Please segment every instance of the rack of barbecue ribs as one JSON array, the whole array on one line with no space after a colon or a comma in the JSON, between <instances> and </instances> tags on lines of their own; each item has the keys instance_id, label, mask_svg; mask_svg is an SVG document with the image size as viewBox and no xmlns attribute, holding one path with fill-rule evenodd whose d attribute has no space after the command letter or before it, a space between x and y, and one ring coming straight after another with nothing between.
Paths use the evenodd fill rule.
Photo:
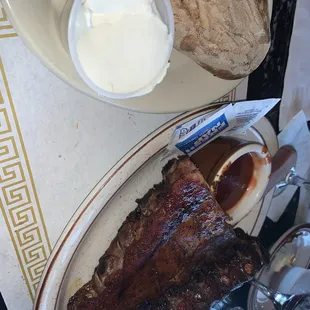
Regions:
<instances>
[{"instance_id":1,"label":"rack of barbecue ribs","mask_svg":"<svg viewBox=\"0 0 310 310\"><path fill-rule=\"evenodd\" d=\"M138 207L130 213L96 267L92 279L80 289L70 298L67 309L84 310L100 309L107 310L141 309L174 309L179 310L208 309L213 302L224 297L235 287L250 279L267 262L268 258L255 238L250 237L241 230L235 229L227 223L228 216L217 203L201 173L188 157L182 157L169 161L162 171L163 181L148 191L142 199L137 200Z\"/></svg>"}]
</instances>

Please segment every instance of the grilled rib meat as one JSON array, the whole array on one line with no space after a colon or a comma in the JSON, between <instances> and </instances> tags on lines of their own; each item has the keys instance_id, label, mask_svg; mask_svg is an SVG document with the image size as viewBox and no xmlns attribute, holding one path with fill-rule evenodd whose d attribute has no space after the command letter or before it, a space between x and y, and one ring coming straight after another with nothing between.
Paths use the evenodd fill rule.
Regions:
<instances>
[{"instance_id":1,"label":"grilled rib meat","mask_svg":"<svg viewBox=\"0 0 310 310\"><path fill-rule=\"evenodd\" d=\"M70 300L68 304L68 309L102 309L106 310L135 309L138 305L154 307L154 303L162 307L169 304L171 308L173 298L180 299L172 294L169 298L167 292L172 289L176 292L187 286L192 286L193 278L198 266L212 266L216 260L216 256L221 250L228 249L233 254L232 250L240 241L232 227L226 222L227 216L214 199L204 179L199 171L188 157L171 160L163 169L163 181L150 190L142 199L138 200L138 208L131 212L119 230L115 238L105 253L100 259L91 281L82 287Z\"/></svg>"},{"instance_id":2,"label":"grilled rib meat","mask_svg":"<svg viewBox=\"0 0 310 310\"><path fill-rule=\"evenodd\" d=\"M245 282L249 281L254 275L268 260L268 254L262 250L256 238L251 237L245 234L241 229L237 228L235 231L239 240L231 247L221 254L216 261L198 266L193 272L190 280L186 284L173 287L166 291L160 300L149 300L145 301L137 307L137 310L204 310L208 309L214 301L218 301L230 293L232 289L237 288Z\"/></svg>"}]
</instances>

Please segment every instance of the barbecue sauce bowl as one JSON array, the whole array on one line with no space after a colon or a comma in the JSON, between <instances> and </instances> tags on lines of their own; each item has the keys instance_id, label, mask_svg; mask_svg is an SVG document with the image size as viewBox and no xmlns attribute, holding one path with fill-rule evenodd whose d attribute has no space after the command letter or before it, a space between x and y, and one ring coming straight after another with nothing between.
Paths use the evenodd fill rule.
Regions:
<instances>
[{"instance_id":1,"label":"barbecue sauce bowl","mask_svg":"<svg viewBox=\"0 0 310 310\"><path fill-rule=\"evenodd\" d=\"M231 217L231 224L236 224L246 216L252 210L262 197L268 183L271 170L271 157L266 147L261 144L254 142L250 142L239 139L228 137L220 137L215 140L204 147L191 156L191 159L199 169L209 185L216 199L220 205Z\"/></svg>"}]
</instances>

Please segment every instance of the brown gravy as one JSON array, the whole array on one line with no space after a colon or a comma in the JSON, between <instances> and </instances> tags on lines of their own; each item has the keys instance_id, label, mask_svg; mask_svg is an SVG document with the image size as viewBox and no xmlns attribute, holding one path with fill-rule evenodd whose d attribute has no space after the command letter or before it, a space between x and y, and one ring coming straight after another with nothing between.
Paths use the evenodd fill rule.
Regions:
<instances>
[{"instance_id":1,"label":"brown gravy","mask_svg":"<svg viewBox=\"0 0 310 310\"><path fill-rule=\"evenodd\" d=\"M216 186L215 194L217 202L219 203L223 210L227 211L234 207L244 194L246 191L251 181L253 175L254 169L254 163L251 154L245 154L239 158L229 166L219 182Z\"/></svg>"}]
</instances>

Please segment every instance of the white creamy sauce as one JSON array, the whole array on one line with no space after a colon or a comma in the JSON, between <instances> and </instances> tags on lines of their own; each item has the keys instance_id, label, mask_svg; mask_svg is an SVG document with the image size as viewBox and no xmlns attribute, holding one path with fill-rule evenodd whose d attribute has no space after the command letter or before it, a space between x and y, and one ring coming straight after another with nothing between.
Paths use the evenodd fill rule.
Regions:
<instances>
[{"instance_id":1,"label":"white creamy sauce","mask_svg":"<svg viewBox=\"0 0 310 310\"><path fill-rule=\"evenodd\" d=\"M116 93L129 93L137 91L144 88L139 95L151 92L156 85L161 82L165 75L169 66L168 61L168 56L172 38L168 33L167 27L162 21L158 15L153 12L150 0L88 0L84 5L84 15L90 27L86 32L82 34L77 43L77 51L80 63L85 73L92 82L105 91Z\"/></svg>"},{"instance_id":2,"label":"white creamy sauce","mask_svg":"<svg viewBox=\"0 0 310 310\"><path fill-rule=\"evenodd\" d=\"M91 11L95 12L108 14L109 13L139 13L139 12L143 13L148 10L151 11L150 8L152 1L153 0L113 0L115 1L107 0L87 0L85 3L85 7L89 8Z\"/></svg>"}]
</instances>

